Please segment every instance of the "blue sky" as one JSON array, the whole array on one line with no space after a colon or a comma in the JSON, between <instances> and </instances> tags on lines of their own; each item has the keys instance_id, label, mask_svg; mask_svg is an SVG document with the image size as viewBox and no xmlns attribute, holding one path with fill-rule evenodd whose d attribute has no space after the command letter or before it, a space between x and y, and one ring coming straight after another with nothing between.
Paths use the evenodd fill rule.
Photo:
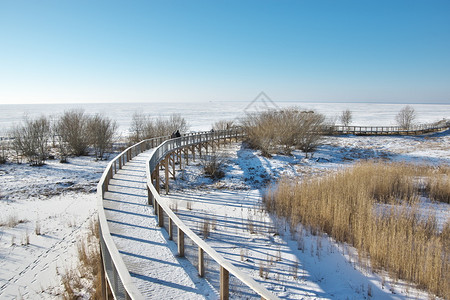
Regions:
<instances>
[{"instance_id":1,"label":"blue sky","mask_svg":"<svg viewBox=\"0 0 450 300\"><path fill-rule=\"evenodd\" d=\"M340 1L336 0L286 1L185 1L168 0L164 1L82 1L41 0L35 1L0 0L0 103L113 102L210 101L248 101L264 90L272 99L280 101L343 102L450 103L450 1L416 0Z\"/></svg>"}]
</instances>

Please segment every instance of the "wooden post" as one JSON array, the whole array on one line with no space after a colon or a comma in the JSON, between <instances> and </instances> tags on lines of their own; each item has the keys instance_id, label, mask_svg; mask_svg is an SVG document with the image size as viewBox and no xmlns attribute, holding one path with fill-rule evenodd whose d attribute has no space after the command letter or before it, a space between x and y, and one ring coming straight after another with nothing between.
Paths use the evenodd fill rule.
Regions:
<instances>
[{"instance_id":1,"label":"wooden post","mask_svg":"<svg viewBox=\"0 0 450 300\"><path fill-rule=\"evenodd\" d=\"M204 252L202 248L200 247L198 247L198 269L199 275L200 277L204 277L205 273L204 256Z\"/></svg>"},{"instance_id":2,"label":"wooden post","mask_svg":"<svg viewBox=\"0 0 450 300\"><path fill-rule=\"evenodd\" d=\"M153 206L153 194L152 194L148 185L147 183L146 186L148 195L147 199L148 197L148 203L146 204L151 205Z\"/></svg>"},{"instance_id":3,"label":"wooden post","mask_svg":"<svg viewBox=\"0 0 450 300\"><path fill-rule=\"evenodd\" d=\"M172 159L172 168L173 172L172 170L174 181L175 179L176 171L175 167L176 169L175 165L176 163L175 158L175 154L173 154L171 155Z\"/></svg>"},{"instance_id":4,"label":"wooden post","mask_svg":"<svg viewBox=\"0 0 450 300\"><path fill-rule=\"evenodd\" d=\"M178 253L179 257L184 257L184 233L179 227L178 229Z\"/></svg>"},{"instance_id":5,"label":"wooden post","mask_svg":"<svg viewBox=\"0 0 450 300\"><path fill-rule=\"evenodd\" d=\"M164 162L165 174L165 184L166 196L169 192L169 163L170 155L167 155Z\"/></svg>"},{"instance_id":6,"label":"wooden post","mask_svg":"<svg viewBox=\"0 0 450 300\"><path fill-rule=\"evenodd\" d=\"M223 300L228 300L229 298L229 272L222 266L220 266L220 299Z\"/></svg>"},{"instance_id":7,"label":"wooden post","mask_svg":"<svg viewBox=\"0 0 450 300\"><path fill-rule=\"evenodd\" d=\"M101 241L99 246L100 254L100 261L101 267L100 265L101 271L101 289L102 299L107 299L108 296L107 291L107 282L105 268L103 258L103 254L102 252Z\"/></svg>"},{"instance_id":8,"label":"wooden post","mask_svg":"<svg viewBox=\"0 0 450 300\"><path fill-rule=\"evenodd\" d=\"M160 168L159 163L156 167L155 172L156 189L159 195L160 191L160 179L159 170Z\"/></svg>"},{"instance_id":9,"label":"wooden post","mask_svg":"<svg viewBox=\"0 0 450 300\"><path fill-rule=\"evenodd\" d=\"M164 225L164 217L163 213L164 213L162 208L158 203L158 214L157 212L158 218L158 225L159 227L163 227Z\"/></svg>"},{"instance_id":10,"label":"wooden post","mask_svg":"<svg viewBox=\"0 0 450 300\"><path fill-rule=\"evenodd\" d=\"M182 149L178 149L177 151L178 157L180 168L181 171L182 169Z\"/></svg>"},{"instance_id":11,"label":"wooden post","mask_svg":"<svg viewBox=\"0 0 450 300\"><path fill-rule=\"evenodd\" d=\"M173 240L173 222L171 218L169 216L168 224L168 228L169 240Z\"/></svg>"}]
</instances>

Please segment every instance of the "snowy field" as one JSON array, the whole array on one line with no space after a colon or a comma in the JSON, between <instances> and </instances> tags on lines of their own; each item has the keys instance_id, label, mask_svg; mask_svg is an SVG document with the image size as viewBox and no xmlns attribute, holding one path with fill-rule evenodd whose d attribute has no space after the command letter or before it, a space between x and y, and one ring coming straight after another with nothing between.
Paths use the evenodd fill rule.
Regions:
<instances>
[{"instance_id":1,"label":"snowy field","mask_svg":"<svg viewBox=\"0 0 450 300\"><path fill-rule=\"evenodd\" d=\"M88 157L71 158L68 164L61 164L57 161L48 161L44 167L32 167L25 164L10 164L0 165L0 299L54 299L60 297L62 292L61 277L66 271L77 265L77 251L76 242L84 238L88 231L91 221L96 215L96 185L108 162L97 162Z\"/></svg>"},{"instance_id":2,"label":"snowy field","mask_svg":"<svg viewBox=\"0 0 450 300\"><path fill-rule=\"evenodd\" d=\"M424 162L435 165L450 164L450 132L421 137L360 137L352 136L328 138L311 159L305 159L301 152L294 152L294 156L275 156L270 159L259 157L258 153L236 144L227 150L227 171L224 179L214 183L200 175L199 166L192 164L175 183L169 200L177 203L179 213L194 229L199 228L199 218L208 214L216 223L208 239L218 250L258 280L260 265L268 276L266 286L280 297L287 299L367 299L371 294L373 299L403 299L428 298L426 294L398 282L391 282L382 274L374 274L358 267L357 258L352 248L337 244L325 237L316 237L305 234L302 249L298 251L298 243L291 241L283 223L276 222L261 210L261 188L272 178L278 178L281 174L297 175L326 172L349 165L360 159L375 158L384 158L396 161ZM62 293L61 274L76 263L76 242L86 234L96 208L95 186L108 162L96 162L92 157L71 158L68 164L61 164L56 161L48 161L44 167L32 167L8 163L0 166L0 299L58 299ZM450 219L449 206L424 201L424 213L436 212L441 224ZM428 107L428 114L422 114L423 121L435 121L449 116L449 105L441 105L443 110L433 114ZM203 125L194 125L199 129L207 129L218 117L217 112L201 119ZM394 116L401 106L397 105L391 111ZM192 209L187 209L186 201L191 202ZM249 222L253 224L252 235L249 229ZM230 118L236 114L228 110ZM365 120L363 125L370 124L370 120Z\"/></svg>"}]
</instances>

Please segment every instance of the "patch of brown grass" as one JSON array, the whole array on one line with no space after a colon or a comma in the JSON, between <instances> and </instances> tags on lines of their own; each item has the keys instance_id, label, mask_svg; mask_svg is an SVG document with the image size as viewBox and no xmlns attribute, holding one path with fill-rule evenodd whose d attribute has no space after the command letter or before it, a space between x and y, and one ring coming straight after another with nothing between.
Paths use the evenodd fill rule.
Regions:
<instances>
[{"instance_id":1,"label":"patch of brown grass","mask_svg":"<svg viewBox=\"0 0 450 300\"><path fill-rule=\"evenodd\" d=\"M414 165L370 162L364 162L353 167L319 178L308 178L299 183L289 179L282 179L275 188L270 189L263 198L268 210L278 216L287 218L293 227L300 223L313 232L325 232L339 242L345 242L354 246L361 257L370 259L370 267L376 270L387 270L394 278L407 280L441 297L450 298L450 286L442 283L450 282L450 224L446 224L440 233L434 215L425 220L421 218L416 203L419 191L420 179L428 178L429 182L434 182L433 174L443 175L432 168ZM392 204L382 206L378 203Z\"/></svg>"},{"instance_id":2,"label":"patch of brown grass","mask_svg":"<svg viewBox=\"0 0 450 300\"><path fill-rule=\"evenodd\" d=\"M89 227L89 233L84 240L77 241L77 249L79 261L78 265L74 268L66 270L64 274L62 274L62 283L64 287L64 291L63 298L68 300L71 299L76 299L86 297L81 293L87 293L90 299L101 299L102 291L101 267L102 268L99 243L99 236L98 221L91 220Z\"/></svg>"}]
</instances>

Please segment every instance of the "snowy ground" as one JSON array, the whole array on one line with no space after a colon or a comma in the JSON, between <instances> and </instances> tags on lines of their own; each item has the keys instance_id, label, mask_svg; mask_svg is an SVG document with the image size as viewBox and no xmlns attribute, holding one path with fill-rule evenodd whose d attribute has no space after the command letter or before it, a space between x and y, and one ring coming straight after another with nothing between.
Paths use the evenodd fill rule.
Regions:
<instances>
[{"instance_id":1,"label":"snowy ground","mask_svg":"<svg viewBox=\"0 0 450 300\"><path fill-rule=\"evenodd\" d=\"M226 178L215 183L201 176L199 166L193 164L183 173L184 181L179 177L170 195L170 199L177 202L178 213L200 233L200 218L209 217L211 224L211 231L208 239L218 250L260 281L259 272L260 266L268 278L265 285L283 299L307 299L328 298L339 299L384 298L407 299L428 297L424 294L399 283L393 283L383 277L357 268L356 257L351 248L337 244L325 237L310 236L306 232L302 241L292 241L282 222L276 222L259 209L261 189L273 178L278 178L281 174L296 175L325 172L352 164L357 160L373 157L436 164L450 164L450 134L447 132L427 137L359 137L353 136L328 138L311 159L306 159L300 151L289 157L278 155L270 159L259 157L258 153L236 144L228 150ZM107 162L95 162L91 157L71 159L69 165L50 160L45 167L32 167L8 163L0 167L0 298L53 299L58 297L62 289L60 281L61 273L76 262L76 242L87 232L90 219L95 213L95 186ZM438 211L442 223L450 218L448 206L425 203L429 211ZM187 209L188 200L192 209Z\"/></svg>"},{"instance_id":2,"label":"snowy ground","mask_svg":"<svg viewBox=\"0 0 450 300\"><path fill-rule=\"evenodd\" d=\"M360 159L380 158L395 161L404 161L425 163L437 165L450 163L450 137L448 133L424 137L360 137L352 136L328 138L325 144L319 148L312 158L306 159L301 152L294 152L292 156L276 155L269 159L259 156L258 152L247 148L241 144L235 144L224 151L226 175L223 179L215 182L203 176L200 162L193 163L184 171L179 173L176 181L172 181L172 191L166 198L178 211L178 215L201 235L208 234L207 241L221 253L283 299L408 299L427 298L427 294L401 282L393 282L384 274L376 274L359 266L357 256L354 249L345 245L336 243L326 236L314 236L303 229L303 237L299 240L292 240L288 227L284 222L271 217L261 209L261 193L270 180L276 179L283 174L300 176L306 174L326 172L349 165ZM450 219L450 210L448 204L434 203L422 199L423 214L435 213L441 225ZM205 219L210 221L210 233L204 233L203 223Z\"/></svg>"},{"instance_id":3,"label":"snowy ground","mask_svg":"<svg viewBox=\"0 0 450 300\"><path fill-rule=\"evenodd\" d=\"M61 275L77 264L77 251L76 242L83 238L87 232L92 219L96 213L96 200L95 187L107 163L103 162L95 162L91 157L71 158L68 164L61 164L56 161L48 161L44 167L32 167L25 164L10 164L0 165L0 299L54 299L59 297L62 291L61 282Z\"/></svg>"}]
</instances>

